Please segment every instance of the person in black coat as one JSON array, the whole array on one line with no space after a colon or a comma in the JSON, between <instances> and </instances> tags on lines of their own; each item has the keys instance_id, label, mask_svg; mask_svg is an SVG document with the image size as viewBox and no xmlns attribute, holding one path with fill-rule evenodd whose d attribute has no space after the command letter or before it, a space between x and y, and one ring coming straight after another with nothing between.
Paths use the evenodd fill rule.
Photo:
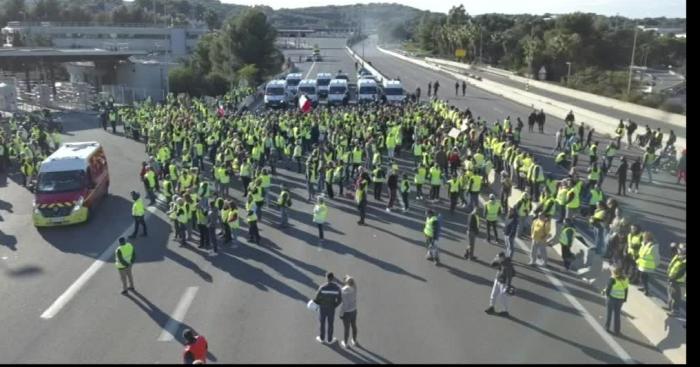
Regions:
<instances>
[{"instance_id":1,"label":"person in black coat","mask_svg":"<svg viewBox=\"0 0 700 367\"><path fill-rule=\"evenodd\" d=\"M316 337L317 342L332 344L337 340L333 336L335 310L342 302L342 297L341 290L334 277L333 273L329 272L326 275L327 283L319 287L313 302L319 305L320 315L320 335ZM327 327L327 334L326 331L326 325Z\"/></svg>"},{"instance_id":2,"label":"person in black coat","mask_svg":"<svg viewBox=\"0 0 700 367\"><path fill-rule=\"evenodd\" d=\"M618 180L618 190L617 195L626 196L626 187L627 171L629 167L626 157L622 157L620 166L618 168L616 173Z\"/></svg>"},{"instance_id":3,"label":"person in black coat","mask_svg":"<svg viewBox=\"0 0 700 367\"><path fill-rule=\"evenodd\" d=\"M538 129L540 133L544 133L544 126L546 119L546 117L543 111L543 109L541 109L537 115L537 120L536 120L538 127Z\"/></svg>"},{"instance_id":4,"label":"person in black coat","mask_svg":"<svg viewBox=\"0 0 700 367\"><path fill-rule=\"evenodd\" d=\"M634 192L638 194L638 189L639 183L641 179L642 170L641 165L641 161L639 157L637 157L637 159L633 163L630 168L632 175L632 179L630 183L629 188L630 192L632 192L633 184L635 188Z\"/></svg>"}]
</instances>

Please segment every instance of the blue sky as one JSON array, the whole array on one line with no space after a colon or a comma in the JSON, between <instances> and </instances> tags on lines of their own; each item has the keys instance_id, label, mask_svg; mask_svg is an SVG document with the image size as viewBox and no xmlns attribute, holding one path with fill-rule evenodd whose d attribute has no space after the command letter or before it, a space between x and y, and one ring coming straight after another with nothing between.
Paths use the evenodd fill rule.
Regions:
<instances>
[{"instance_id":1,"label":"blue sky","mask_svg":"<svg viewBox=\"0 0 700 367\"><path fill-rule=\"evenodd\" d=\"M464 1L442 0L397 0L391 1L421 9L446 13L452 6L463 4L469 13L474 15L485 13L505 13L514 14L521 13L542 14L547 12L552 13L566 13L578 11L596 13L606 15L619 15L633 18L654 17L686 17L686 2L682 0L534 0L494 0L488 1L480 0ZM247 5L268 5L275 9L331 5L343 5L361 3L381 2L382 1L328 0L222 0L223 2Z\"/></svg>"}]
</instances>

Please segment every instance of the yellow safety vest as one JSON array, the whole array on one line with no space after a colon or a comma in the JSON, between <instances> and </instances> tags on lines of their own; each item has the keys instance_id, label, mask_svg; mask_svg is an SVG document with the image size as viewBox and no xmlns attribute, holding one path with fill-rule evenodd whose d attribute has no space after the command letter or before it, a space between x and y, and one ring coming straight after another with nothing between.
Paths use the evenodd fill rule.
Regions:
<instances>
[{"instance_id":1,"label":"yellow safety vest","mask_svg":"<svg viewBox=\"0 0 700 367\"><path fill-rule=\"evenodd\" d=\"M627 237L628 249L628 253L632 255L635 259L639 256L639 250L641 246L642 240L642 235L641 233L635 234L629 233Z\"/></svg>"},{"instance_id":2,"label":"yellow safety vest","mask_svg":"<svg viewBox=\"0 0 700 367\"><path fill-rule=\"evenodd\" d=\"M638 269L641 271L654 271L656 268L656 264L654 255L653 250L653 242L646 242L648 243L643 243L641 248L639 252L639 257L637 260Z\"/></svg>"},{"instance_id":3,"label":"yellow safety vest","mask_svg":"<svg viewBox=\"0 0 700 367\"><path fill-rule=\"evenodd\" d=\"M145 212L143 201L140 197L132 205L132 216L144 216Z\"/></svg>"},{"instance_id":4,"label":"yellow safety vest","mask_svg":"<svg viewBox=\"0 0 700 367\"><path fill-rule=\"evenodd\" d=\"M424 228L424 232L425 236L429 238L433 238L434 236L433 226L435 221L437 221L437 217L433 216L426 219L425 227Z\"/></svg>"},{"instance_id":5,"label":"yellow safety vest","mask_svg":"<svg viewBox=\"0 0 700 367\"><path fill-rule=\"evenodd\" d=\"M316 223L321 224L325 223L327 216L328 209L326 205L324 204L318 204L314 209L313 218L313 222Z\"/></svg>"},{"instance_id":6,"label":"yellow safety vest","mask_svg":"<svg viewBox=\"0 0 700 367\"><path fill-rule=\"evenodd\" d=\"M610 292L610 297L617 299L625 299L625 293L629 286L629 282L626 278L621 279L615 278Z\"/></svg>"},{"instance_id":7,"label":"yellow safety vest","mask_svg":"<svg viewBox=\"0 0 700 367\"><path fill-rule=\"evenodd\" d=\"M501 203L496 200L492 200L494 201L488 201L486 204L486 209L487 213L486 218L487 221L492 222L497 221L499 212L501 208Z\"/></svg>"},{"instance_id":8,"label":"yellow safety vest","mask_svg":"<svg viewBox=\"0 0 700 367\"><path fill-rule=\"evenodd\" d=\"M132 243L126 242L125 244L118 247L115 251L115 262L117 269L124 269L128 267L123 265L119 262L118 255L120 252L123 259L131 265L133 257L134 249Z\"/></svg>"},{"instance_id":9,"label":"yellow safety vest","mask_svg":"<svg viewBox=\"0 0 700 367\"><path fill-rule=\"evenodd\" d=\"M678 273L682 267L686 265L686 258L681 259L678 255L674 255L669 265L668 276L670 280L673 280L679 283L685 283L686 277L685 273L681 278L675 279Z\"/></svg>"}]
</instances>

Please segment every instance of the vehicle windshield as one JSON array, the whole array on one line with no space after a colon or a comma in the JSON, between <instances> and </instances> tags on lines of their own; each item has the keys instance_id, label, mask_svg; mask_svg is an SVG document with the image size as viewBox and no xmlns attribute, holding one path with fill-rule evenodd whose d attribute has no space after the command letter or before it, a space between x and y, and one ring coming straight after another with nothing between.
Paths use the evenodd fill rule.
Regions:
<instances>
[{"instance_id":1,"label":"vehicle windshield","mask_svg":"<svg viewBox=\"0 0 700 367\"><path fill-rule=\"evenodd\" d=\"M376 94L377 89L376 88L375 86L364 86L359 88L359 93L362 94Z\"/></svg>"},{"instance_id":2,"label":"vehicle windshield","mask_svg":"<svg viewBox=\"0 0 700 367\"><path fill-rule=\"evenodd\" d=\"M403 95L403 89L401 88L386 88L385 87L384 92L386 95L397 96Z\"/></svg>"},{"instance_id":3,"label":"vehicle windshield","mask_svg":"<svg viewBox=\"0 0 700 367\"><path fill-rule=\"evenodd\" d=\"M338 87L330 87L329 92L331 94L343 94L347 91L346 87L336 86Z\"/></svg>"},{"instance_id":4,"label":"vehicle windshield","mask_svg":"<svg viewBox=\"0 0 700 367\"><path fill-rule=\"evenodd\" d=\"M290 86L297 86L300 82L302 80L298 79L287 79L287 85Z\"/></svg>"},{"instance_id":5,"label":"vehicle windshield","mask_svg":"<svg viewBox=\"0 0 700 367\"><path fill-rule=\"evenodd\" d=\"M51 172L46 172L38 174L37 187L37 192L42 193L54 193L75 191L81 189L85 182L85 171L75 170L73 171Z\"/></svg>"},{"instance_id":6,"label":"vehicle windshield","mask_svg":"<svg viewBox=\"0 0 700 367\"><path fill-rule=\"evenodd\" d=\"M273 88L267 88L266 91L266 95L273 96L277 96L284 95L284 88L279 87L275 87Z\"/></svg>"},{"instance_id":7,"label":"vehicle windshield","mask_svg":"<svg viewBox=\"0 0 700 367\"><path fill-rule=\"evenodd\" d=\"M329 85L330 81L330 79L317 79L317 85L320 86L325 86Z\"/></svg>"},{"instance_id":8,"label":"vehicle windshield","mask_svg":"<svg viewBox=\"0 0 700 367\"><path fill-rule=\"evenodd\" d=\"M307 86L303 87L298 88L301 92L306 94L311 95L315 94L316 90L316 88L311 86Z\"/></svg>"}]
</instances>

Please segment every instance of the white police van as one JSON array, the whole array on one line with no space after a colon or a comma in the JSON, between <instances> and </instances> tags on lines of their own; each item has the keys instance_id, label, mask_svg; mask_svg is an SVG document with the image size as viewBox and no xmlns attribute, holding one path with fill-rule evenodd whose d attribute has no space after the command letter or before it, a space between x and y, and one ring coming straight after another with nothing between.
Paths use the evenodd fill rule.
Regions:
<instances>
[{"instance_id":1,"label":"white police van","mask_svg":"<svg viewBox=\"0 0 700 367\"><path fill-rule=\"evenodd\" d=\"M358 82L358 103L374 102L378 100L380 91L376 81L373 79L359 79Z\"/></svg>"},{"instance_id":2,"label":"white police van","mask_svg":"<svg viewBox=\"0 0 700 367\"><path fill-rule=\"evenodd\" d=\"M302 73L291 73L286 76L286 92L288 96L289 100L291 100L298 95L297 94L298 86L302 79Z\"/></svg>"},{"instance_id":3,"label":"white police van","mask_svg":"<svg viewBox=\"0 0 700 367\"><path fill-rule=\"evenodd\" d=\"M383 98L387 103L394 104L399 104L405 102L406 98L406 95L401 83L399 80L385 80L383 83Z\"/></svg>"},{"instance_id":4,"label":"white police van","mask_svg":"<svg viewBox=\"0 0 700 367\"><path fill-rule=\"evenodd\" d=\"M341 79L332 79L329 84L329 90L327 100L329 104L341 104L346 105L349 101L349 95L348 84L347 80Z\"/></svg>"},{"instance_id":5,"label":"white police van","mask_svg":"<svg viewBox=\"0 0 700 367\"><path fill-rule=\"evenodd\" d=\"M312 105L316 106L319 99L317 89L317 81L312 79L304 79L299 83L298 88L298 96L305 95L312 103Z\"/></svg>"},{"instance_id":6,"label":"white police van","mask_svg":"<svg viewBox=\"0 0 700 367\"><path fill-rule=\"evenodd\" d=\"M288 102L287 98L286 87L286 80L273 80L268 82L265 88L264 101L265 107L286 107Z\"/></svg>"},{"instance_id":7,"label":"white police van","mask_svg":"<svg viewBox=\"0 0 700 367\"><path fill-rule=\"evenodd\" d=\"M330 82L333 78L331 73L318 73L316 78L317 86L317 93L320 98L327 98L328 96L329 86Z\"/></svg>"}]
</instances>

